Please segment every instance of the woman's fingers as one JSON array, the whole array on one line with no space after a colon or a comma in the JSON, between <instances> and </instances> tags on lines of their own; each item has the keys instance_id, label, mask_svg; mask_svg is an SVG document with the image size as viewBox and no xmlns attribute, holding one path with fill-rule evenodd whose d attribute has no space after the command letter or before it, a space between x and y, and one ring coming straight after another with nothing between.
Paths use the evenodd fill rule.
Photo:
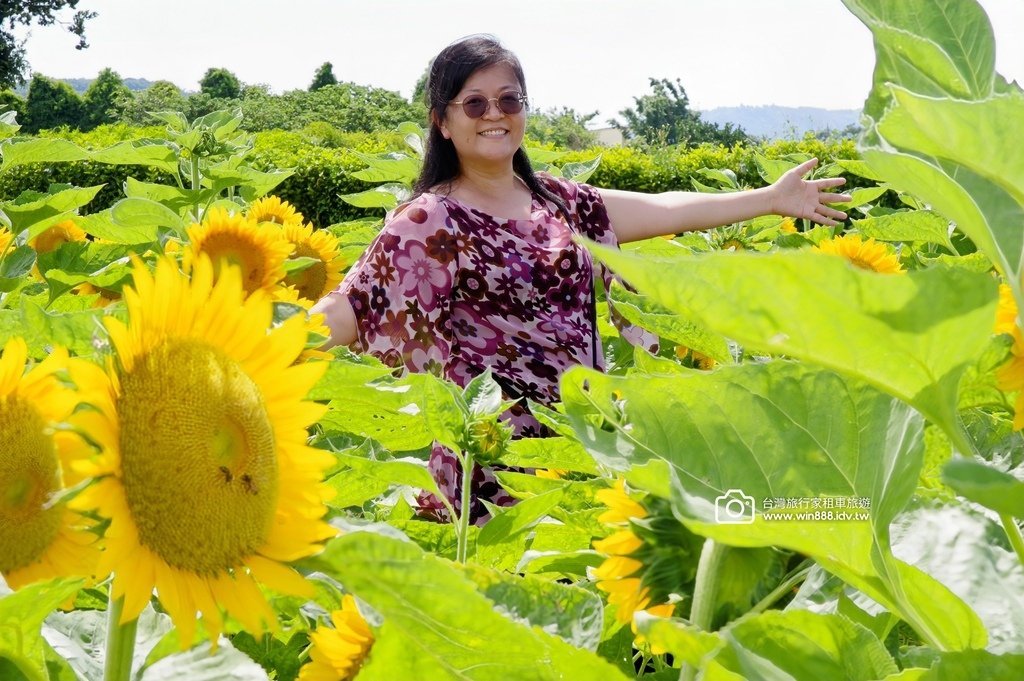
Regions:
<instances>
[{"instance_id":1,"label":"woman's fingers","mask_svg":"<svg viewBox=\"0 0 1024 681\"><path fill-rule=\"evenodd\" d=\"M848 194L839 194L828 192L819 192L818 197L819 202L823 204L828 203L846 203L852 201L852 196Z\"/></svg>"}]
</instances>

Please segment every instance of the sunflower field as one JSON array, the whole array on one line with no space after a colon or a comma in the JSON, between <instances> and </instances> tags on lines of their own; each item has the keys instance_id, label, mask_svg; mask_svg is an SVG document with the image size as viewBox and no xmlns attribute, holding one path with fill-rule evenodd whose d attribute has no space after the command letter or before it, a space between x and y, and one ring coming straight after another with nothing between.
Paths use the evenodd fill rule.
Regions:
<instances>
[{"instance_id":1,"label":"sunflower field","mask_svg":"<svg viewBox=\"0 0 1024 681\"><path fill-rule=\"evenodd\" d=\"M82 161L160 171L173 182L125 181L122 198L104 211L82 213L101 188L61 185L0 200L0 680L555 680L1018 681L1024 677L1024 371L1024 159L1006 146L1024 135L1024 91L995 73L991 25L974 0L842 0L875 35L876 64L857 160L835 160L815 173L859 177L846 226L828 229L773 216L616 250L587 246L625 282L606 290L600 316L609 371L574 368L561 377L561 405L529 407L556 436L510 440L499 416L511 405L486 371L463 388L429 375L399 375L371 357L321 349L328 331L310 305L334 288L379 227L379 220L315 226L273 192L290 171L255 169L246 162L253 145L236 112L216 112L195 120L163 112L164 134L89 151L68 140L20 136L13 114L0 114L0 175L18 166ZM425 466L434 441L457 452L467 476L479 465L502 466L497 480L519 502L476 526L441 500L452 523L417 516L417 496L440 491ZM385 183L348 201L385 208L402 199L418 167L419 136L405 127L409 151L367 156L361 179ZM656 355L620 339L611 316L645 327L662 340ZM732 170L707 168L697 190L743 190ZM757 161L765 183L806 159L798 157ZM584 180L595 163L551 169Z\"/></svg>"}]
</instances>

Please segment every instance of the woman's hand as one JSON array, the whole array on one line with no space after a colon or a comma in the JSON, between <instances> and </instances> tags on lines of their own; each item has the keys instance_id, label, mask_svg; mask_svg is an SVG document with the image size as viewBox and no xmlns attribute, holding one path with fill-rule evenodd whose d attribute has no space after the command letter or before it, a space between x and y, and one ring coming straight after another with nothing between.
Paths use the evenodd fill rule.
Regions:
<instances>
[{"instance_id":1,"label":"woman's hand","mask_svg":"<svg viewBox=\"0 0 1024 681\"><path fill-rule=\"evenodd\" d=\"M818 158L813 158L786 172L774 183L770 186L771 195L770 204L772 213L796 218L805 218L822 225L834 226L847 219L847 214L828 206L829 203L851 202L851 196L847 194L836 194L826 190L845 184L846 179L841 177L810 180L803 179L818 163Z\"/></svg>"}]
</instances>

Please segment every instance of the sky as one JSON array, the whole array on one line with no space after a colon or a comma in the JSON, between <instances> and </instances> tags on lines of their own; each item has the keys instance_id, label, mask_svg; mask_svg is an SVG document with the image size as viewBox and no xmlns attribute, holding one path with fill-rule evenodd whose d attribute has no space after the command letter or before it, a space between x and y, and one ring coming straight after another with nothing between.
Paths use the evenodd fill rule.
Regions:
<instances>
[{"instance_id":1,"label":"sky","mask_svg":"<svg viewBox=\"0 0 1024 681\"><path fill-rule=\"evenodd\" d=\"M407 98L430 59L447 44L471 33L491 33L520 57L533 109L569 107L580 113L600 112L594 122L605 122L649 90L649 78L679 79L696 110L743 105L809 106L830 109L860 109L869 90L874 59L870 32L837 0L519 0L502 3L458 0L178 0L80 0L79 8L99 13L87 23L88 50L75 51L76 37L56 26L15 31L25 42L31 70L55 78L91 78L108 66L125 78L165 79L193 92L209 67L226 67L247 84L267 84L274 93L307 88L320 64L331 61L337 79L398 91ZM1024 41L1017 35L1024 26L1024 0L980 0L994 27L997 48L996 69L1008 79L1024 83Z\"/></svg>"}]
</instances>

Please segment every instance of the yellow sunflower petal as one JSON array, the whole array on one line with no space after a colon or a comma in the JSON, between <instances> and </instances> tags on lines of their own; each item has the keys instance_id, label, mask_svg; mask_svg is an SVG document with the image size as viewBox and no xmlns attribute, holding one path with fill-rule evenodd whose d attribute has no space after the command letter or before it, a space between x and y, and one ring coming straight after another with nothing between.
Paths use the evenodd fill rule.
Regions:
<instances>
[{"instance_id":1,"label":"yellow sunflower petal","mask_svg":"<svg viewBox=\"0 0 1024 681\"><path fill-rule=\"evenodd\" d=\"M260 591L257 581L282 591L309 595L309 586L291 569L278 562L316 553L335 530L321 520L325 510L322 478L335 457L306 445L307 427L322 414L322 406L304 402L304 395L326 367L308 364L291 367L302 349L303 318L271 329L271 297L257 292L245 298L238 270L225 264L216 277L208 256L199 251L190 262L191 281L170 257L159 260L154 274L136 261L133 286L125 288L128 321L109 323L118 360L110 365L107 390L93 389L93 417L79 422L102 449L86 467L104 476L76 499L76 507L89 509L110 520L103 566L114 573L114 594L124 596L126 619L136 616L155 591L188 644L199 614L207 621L207 635L215 636L223 626L221 611L229 613L255 634L277 626L276 617ZM95 371L78 370L79 376L95 379Z\"/></svg>"}]
</instances>

